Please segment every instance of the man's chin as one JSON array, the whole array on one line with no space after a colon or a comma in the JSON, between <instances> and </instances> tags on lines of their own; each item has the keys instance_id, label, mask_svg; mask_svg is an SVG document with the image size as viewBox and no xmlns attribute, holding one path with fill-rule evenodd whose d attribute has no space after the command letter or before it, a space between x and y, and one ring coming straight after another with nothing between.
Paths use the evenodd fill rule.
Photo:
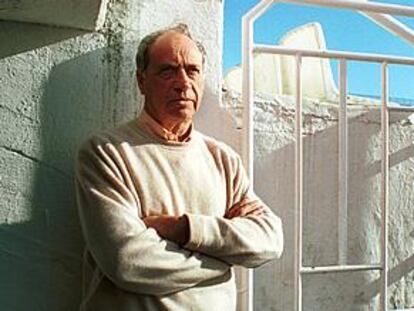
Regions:
<instances>
[{"instance_id":1,"label":"man's chin","mask_svg":"<svg viewBox=\"0 0 414 311\"><path fill-rule=\"evenodd\" d=\"M181 110L175 111L174 114L175 117L184 120L188 120L192 119L195 113L194 110L182 109Z\"/></svg>"},{"instance_id":2,"label":"man's chin","mask_svg":"<svg viewBox=\"0 0 414 311\"><path fill-rule=\"evenodd\" d=\"M187 115L191 115L192 117L196 111L194 105L194 103L190 101L175 101L171 106L173 114L176 115L184 116Z\"/></svg>"}]
</instances>

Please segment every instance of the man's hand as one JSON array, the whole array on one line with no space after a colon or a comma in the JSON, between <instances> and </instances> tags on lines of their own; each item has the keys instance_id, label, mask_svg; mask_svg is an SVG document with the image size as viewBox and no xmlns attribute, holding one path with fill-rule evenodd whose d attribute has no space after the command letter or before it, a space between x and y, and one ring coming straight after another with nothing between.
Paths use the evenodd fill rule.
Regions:
<instances>
[{"instance_id":1,"label":"man's hand","mask_svg":"<svg viewBox=\"0 0 414 311\"><path fill-rule=\"evenodd\" d=\"M251 200L247 198L245 198L235 204L228 210L224 216L226 218L231 219L236 217L257 216L261 215L264 211L262 203L258 200Z\"/></svg>"},{"instance_id":2,"label":"man's hand","mask_svg":"<svg viewBox=\"0 0 414 311\"><path fill-rule=\"evenodd\" d=\"M183 245L186 244L189 238L189 224L188 219L185 215L179 216L175 216L161 215L159 216L151 216L143 218L143 220L147 227L150 227L156 230L159 235L163 238L174 242L179 245Z\"/></svg>"}]
</instances>

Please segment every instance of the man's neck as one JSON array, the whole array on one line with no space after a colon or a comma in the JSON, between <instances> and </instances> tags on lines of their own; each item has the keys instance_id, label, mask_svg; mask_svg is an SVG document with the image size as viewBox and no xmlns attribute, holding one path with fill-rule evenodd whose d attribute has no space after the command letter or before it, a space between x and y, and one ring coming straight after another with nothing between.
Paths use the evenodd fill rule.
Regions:
<instances>
[{"instance_id":1,"label":"man's neck","mask_svg":"<svg viewBox=\"0 0 414 311\"><path fill-rule=\"evenodd\" d=\"M171 124L166 126L162 124L161 124L164 128L173 133L179 137L183 137L188 131L191 125L191 121L183 121L185 122L174 123L176 124Z\"/></svg>"},{"instance_id":2,"label":"man's neck","mask_svg":"<svg viewBox=\"0 0 414 311\"><path fill-rule=\"evenodd\" d=\"M188 136L192 125L192 120L161 120L156 116L148 109L147 110L144 106L144 109L148 116L149 116L165 130L170 133L174 134L177 138L177 141L181 141L185 140Z\"/></svg>"}]
</instances>

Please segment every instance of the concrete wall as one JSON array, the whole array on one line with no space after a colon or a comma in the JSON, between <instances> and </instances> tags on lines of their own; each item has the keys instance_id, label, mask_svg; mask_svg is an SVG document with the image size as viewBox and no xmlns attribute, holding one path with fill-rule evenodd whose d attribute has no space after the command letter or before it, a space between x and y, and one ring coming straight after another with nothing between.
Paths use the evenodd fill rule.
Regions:
<instances>
[{"instance_id":1,"label":"concrete wall","mask_svg":"<svg viewBox=\"0 0 414 311\"><path fill-rule=\"evenodd\" d=\"M0 298L2 310L76 310L79 301L80 289L82 239L76 211L73 183L73 164L76 151L81 141L93 131L114 125L126 119L133 118L141 106L134 79L134 56L137 43L143 35L157 28L167 26L175 22L189 22L196 38L204 42L209 55L205 101L198 122L198 127L212 134L223 132L229 133L227 126L232 124L220 111L222 1L182 0L178 1L158 0L127 0L121 1L111 0L108 4L107 16L104 26L99 32L91 33L68 29L13 22L0 21L0 246Z\"/></svg>"},{"instance_id":2,"label":"concrete wall","mask_svg":"<svg viewBox=\"0 0 414 311\"><path fill-rule=\"evenodd\" d=\"M273 262L257 270L255 274L255 300L256 310L269 310L276 311L293 310L294 232L294 132L295 104L292 96L279 96L273 97L257 94L255 105L255 190L282 218L285 232L285 251L280 261ZM338 261L338 107L337 103L304 99L304 227L303 262L305 266L336 265ZM380 231L380 173L381 145L379 109L355 103L349 110L349 173L348 216L347 220L348 238L346 245L348 264L361 264L376 263L380 261L379 235ZM414 307L414 249L413 245L414 219L412 208L414 200L414 125L408 118L410 114L393 112L390 117L391 171L390 176L389 255L390 281L388 306L390 310ZM305 276L303 286L303 305L305 311L369 311L379 310L377 296L380 286L377 272L354 272L315 276ZM239 93L226 92L223 101L236 117L240 117L242 111Z\"/></svg>"},{"instance_id":3,"label":"concrete wall","mask_svg":"<svg viewBox=\"0 0 414 311\"><path fill-rule=\"evenodd\" d=\"M27 0L23 1L9 0L2 0L0 3L0 19L21 22L27 22L73 28L87 30L96 30L101 28L105 20L107 0L85 0L81 1L75 0L37 0L33 1Z\"/></svg>"}]
</instances>

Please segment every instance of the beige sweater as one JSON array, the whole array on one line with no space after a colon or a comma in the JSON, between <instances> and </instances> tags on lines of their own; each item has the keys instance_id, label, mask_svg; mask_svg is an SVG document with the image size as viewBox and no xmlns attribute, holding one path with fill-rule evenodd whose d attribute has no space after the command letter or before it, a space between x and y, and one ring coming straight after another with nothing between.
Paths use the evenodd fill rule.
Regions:
<instances>
[{"instance_id":1,"label":"beige sweater","mask_svg":"<svg viewBox=\"0 0 414 311\"><path fill-rule=\"evenodd\" d=\"M93 137L84 144L79 153L76 179L79 213L86 244L84 263L84 286L81 310L106 311L169 310L235 310L236 293L232 265L255 267L279 256L283 248L283 237L280 219L266 207L266 212L259 216L238 217L231 219L224 218L225 211L246 196L256 198L250 190L247 178L238 155L226 145L193 130L191 141L184 143L172 143L155 136L144 129L138 121L134 120L123 125L116 129ZM154 229L146 227L141 218L147 216L160 214L177 215L187 214L190 226L190 235L188 243L182 247L160 237Z\"/></svg>"}]
</instances>

